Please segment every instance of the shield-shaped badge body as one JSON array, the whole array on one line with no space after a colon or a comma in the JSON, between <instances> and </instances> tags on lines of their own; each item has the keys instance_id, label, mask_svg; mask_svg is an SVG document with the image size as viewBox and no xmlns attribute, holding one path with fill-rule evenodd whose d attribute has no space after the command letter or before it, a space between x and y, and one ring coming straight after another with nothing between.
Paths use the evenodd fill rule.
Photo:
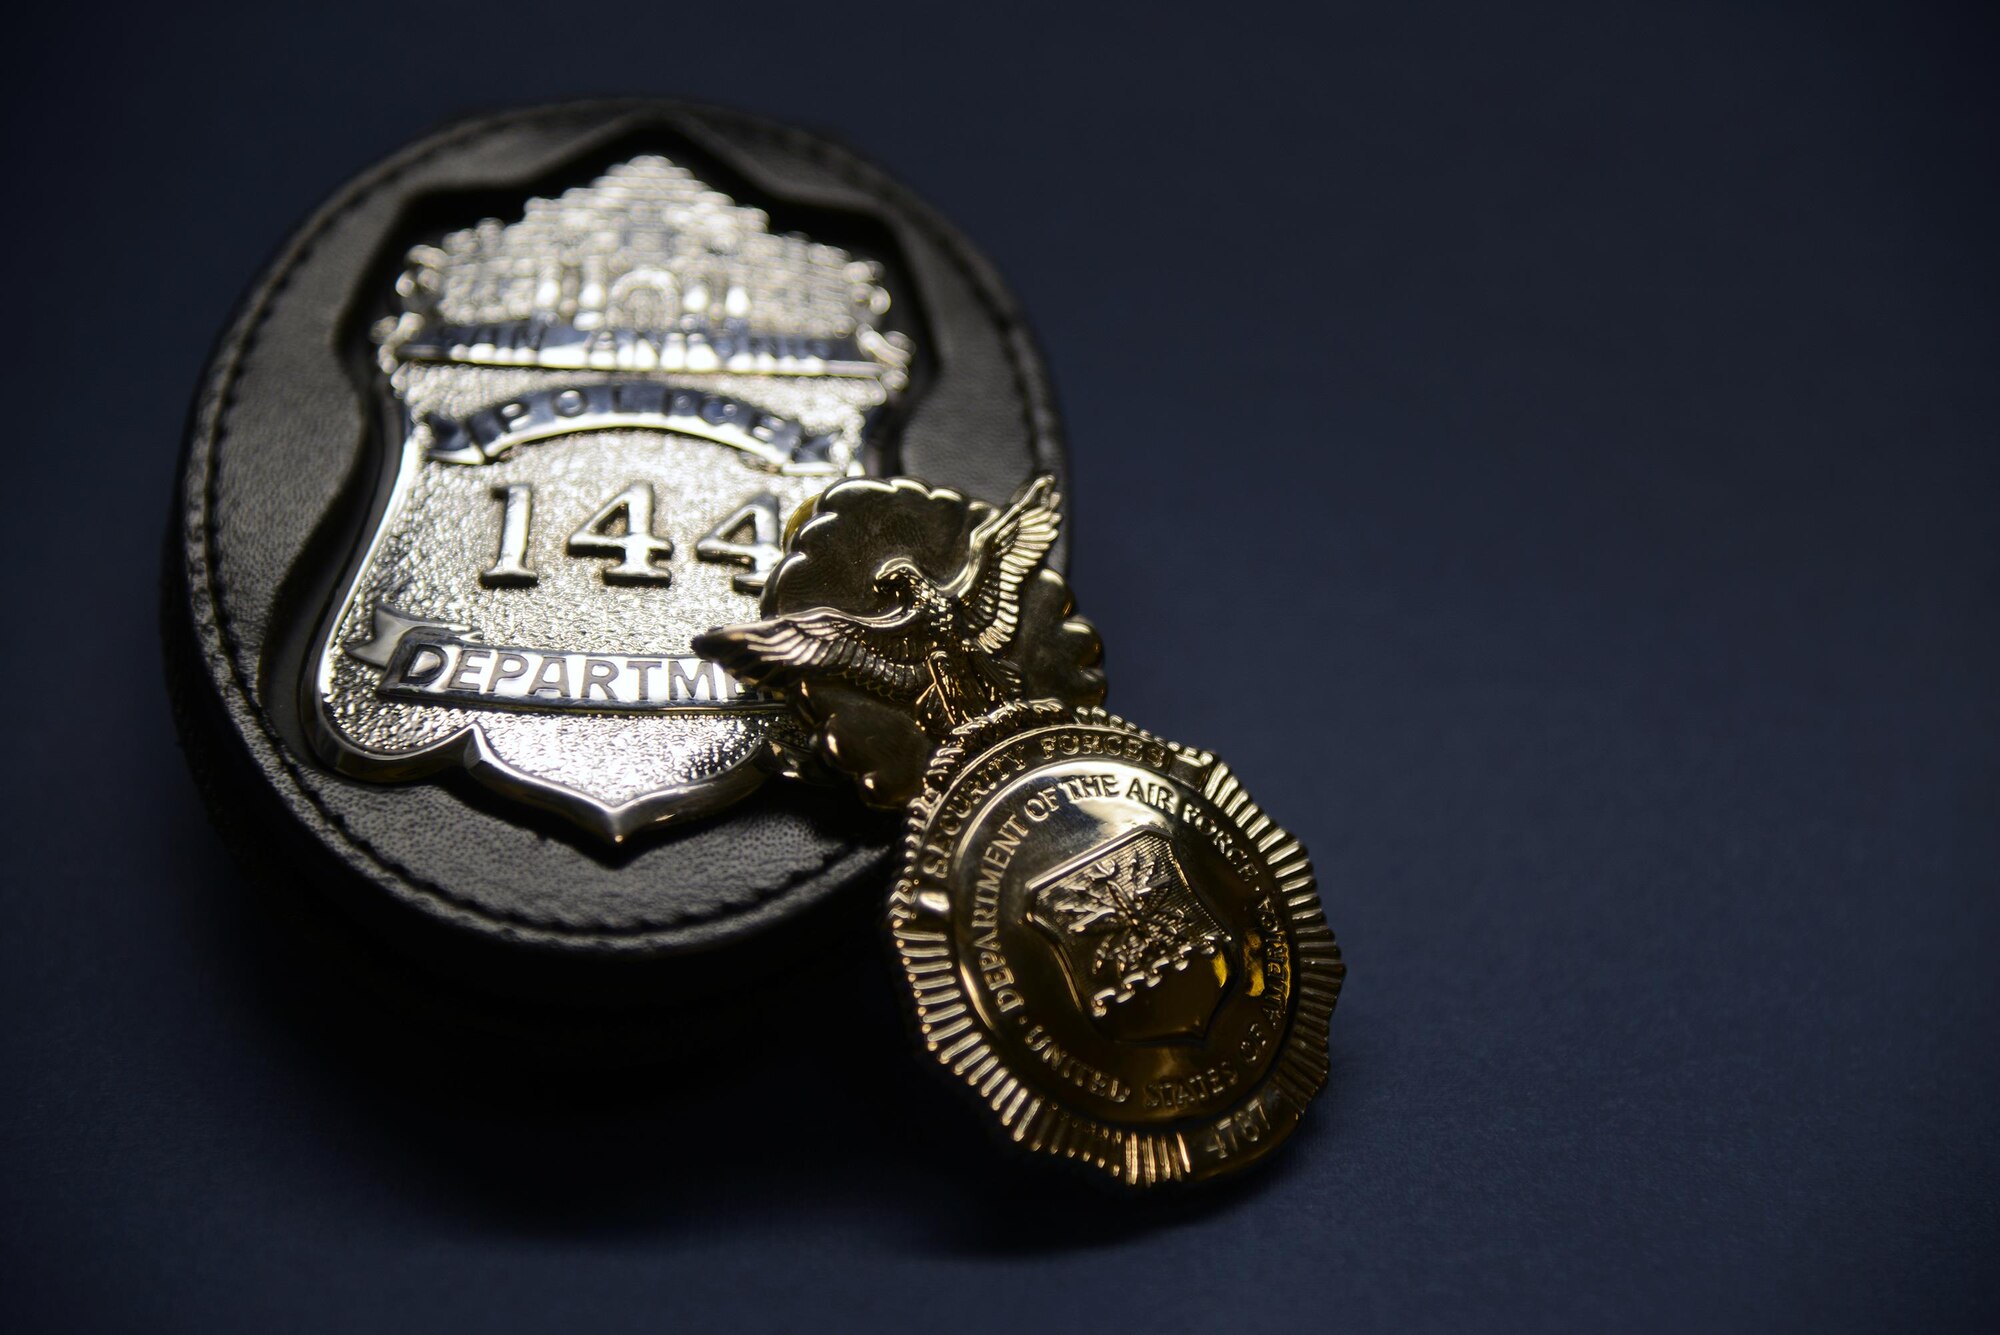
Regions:
<instances>
[{"instance_id":1,"label":"shield-shaped badge body","mask_svg":"<svg viewBox=\"0 0 2000 1335\"><path fill-rule=\"evenodd\" d=\"M892 834L858 817L847 794L759 781L786 740L771 702L690 653L694 633L753 616L787 516L829 484L855 474L913 472L994 503L1064 462L1046 373L1007 293L966 240L894 179L827 139L729 111L630 101L532 109L463 121L399 152L343 187L280 251L222 340L196 402L174 522L164 629L182 734L217 819L272 892L299 890L396 952L490 989L574 998L650 987L661 970L739 980L739 946L753 963L849 886L879 888Z\"/></svg>"},{"instance_id":2,"label":"shield-shaped badge body","mask_svg":"<svg viewBox=\"0 0 2000 1335\"><path fill-rule=\"evenodd\" d=\"M832 481L862 472L865 439L908 384L914 340L884 325L895 305L878 264L798 234L773 234L766 213L739 204L667 157L642 153L553 198L528 198L518 220L489 219L412 250L396 285L398 310L377 327L382 385L401 435L395 483L315 663L318 740L329 763L358 776L396 780L459 765L508 798L546 808L613 842L665 821L707 815L739 799L760 782L779 708L690 651L695 633L752 615L786 517Z\"/></svg>"}]
</instances>

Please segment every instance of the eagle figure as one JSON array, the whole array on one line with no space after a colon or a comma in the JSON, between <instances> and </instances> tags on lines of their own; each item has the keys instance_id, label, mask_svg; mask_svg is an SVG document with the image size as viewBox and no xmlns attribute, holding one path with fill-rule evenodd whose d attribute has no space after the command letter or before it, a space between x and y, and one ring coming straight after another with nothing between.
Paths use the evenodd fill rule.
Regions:
<instances>
[{"instance_id":1,"label":"eagle figure","mask_svg":"<svg viewBox=\"0 0 2000 1335\"><path fill-rule=\"evenodd\" d=\"M949 582L937 583L905 556L887 560L874 576L873 588L891 602L888 613L865 617L828 606L763 621L714 629L695 638L694 649L749 684L782 688L813 677L837 678L907 707L926 732L941 739L962 723L1022 695L1022 672L1003 655L1019 626L1022 587L1050 551L1061 525L1054 479L1045 475L1029 483L1004 510L998 511L971 529L965 565Z\"/></svg>"}]
</instances>

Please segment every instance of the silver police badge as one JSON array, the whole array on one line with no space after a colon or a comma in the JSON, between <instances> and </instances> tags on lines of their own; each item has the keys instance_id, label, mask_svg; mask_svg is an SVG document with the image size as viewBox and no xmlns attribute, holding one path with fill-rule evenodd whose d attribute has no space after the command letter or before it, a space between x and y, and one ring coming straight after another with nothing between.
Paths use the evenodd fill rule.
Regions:
<instances>
[{"instance_id":1,"label":"silver police badge","mask_svg":"<svg viewBox=\"0 0 2000 1335\"><path fill-rule=\"evenodd\" d=\"M861 474L872 423L906 386L913 345L882 322L891 300L878 266L795 234L774 234L763 211L738 205L675 163L650 155L634 157L558 197L529 199L517 222L487 221L411 251L396 288L397 314L375 329L382 380L401 441L393 486L316 654L312 690L319 748L341 772L374 780L408 780L460 766L502 794L561 814L615 843L646 827L715 811L757 786L784 707L691 651L696 632L754 617L765 578L781 556L783 521L834 481Z\"/></svg>"}]
</instances>

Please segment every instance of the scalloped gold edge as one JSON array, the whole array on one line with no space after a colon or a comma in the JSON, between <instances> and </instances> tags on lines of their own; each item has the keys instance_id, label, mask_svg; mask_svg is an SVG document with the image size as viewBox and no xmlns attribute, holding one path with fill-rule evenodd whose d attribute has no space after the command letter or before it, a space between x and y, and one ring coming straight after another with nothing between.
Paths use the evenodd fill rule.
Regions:
<instances>
[{"instance_id":1,"label":"scalloped gold edge","mask_svg":"<svg viewBox=\"0 0 2000 1335\"><path fill-rule=\"evenodd\" d=\"M1259 1161L1287 1138L1329 1077L1329 1024L1347 970L1326 920L1309 858L1302 845L1259 809L1230 770L1212 754L1161 738L1099 708L1071 708L1051 700L1011 703L964 725L935 753L905 825L903 858L890 899L887 924L909 986L912 1019L924 1048L997 1116L999 1131L1025 1150L1081 1163L1135 1189L1217 1176L1236 1164L1196 1164L1188 1135L1223 1119L1214 1115L1160 1130L1121 1127L1053 1103L1012 1072L988 1040L958 974L949 925L949 907L921 904L913 869L926 827L958 775L1010 740L1041 727L1070 723L1111 727L1162 746L1202 777L1199 790L1249 841L1273 876L1290 936L1293 997L1281 1050L1257 1085L1224 1118L1256 1102L1263 1104L1272 1131L1244 1160ZM942 918L944 931L928 923Z\"/></svg>"}]
</instances>

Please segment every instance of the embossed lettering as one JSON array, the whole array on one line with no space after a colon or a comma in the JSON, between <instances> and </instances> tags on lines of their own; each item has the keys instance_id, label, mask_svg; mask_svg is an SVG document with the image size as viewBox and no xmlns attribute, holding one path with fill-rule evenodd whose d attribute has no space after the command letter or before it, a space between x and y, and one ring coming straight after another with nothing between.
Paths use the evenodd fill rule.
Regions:
<instances>
[{"instance_id":1,"label":"embossed lettering","mask_svg":"<svg viewBox=\"0 0 2000 1335\"><path fill-rule=\"evenodd\" d=\"M470 645L461 651L458 663L445 685L445 690L477 689L468 678L470 671L483 665L491 650Z\"/></svg>"},{"instance_id":2,"label":"embossed lettering","mask_svg":"<svg viewBox=\"0 0 2000 1335\"><path fill-rule=\"evenodd\" d=\"M567 697L570 693L567 659L559 655L546 656L534 677L534 683L529 692L531 696L551 695L558 697Z\"/></svg>"},{"instance_id":3,"label":"embossed lettering","mask_svg":"<svg viewBox=\"0 0 2000 1335\"><path fill-rule=\"evenodd\" d=\"M593 657L585 660L581 699L588 700L593 687L601 690L606 700L617 700L616 695L612 692L610 684L619 674L618 665L607 659Z\"/></svg>"}]
</instances>

